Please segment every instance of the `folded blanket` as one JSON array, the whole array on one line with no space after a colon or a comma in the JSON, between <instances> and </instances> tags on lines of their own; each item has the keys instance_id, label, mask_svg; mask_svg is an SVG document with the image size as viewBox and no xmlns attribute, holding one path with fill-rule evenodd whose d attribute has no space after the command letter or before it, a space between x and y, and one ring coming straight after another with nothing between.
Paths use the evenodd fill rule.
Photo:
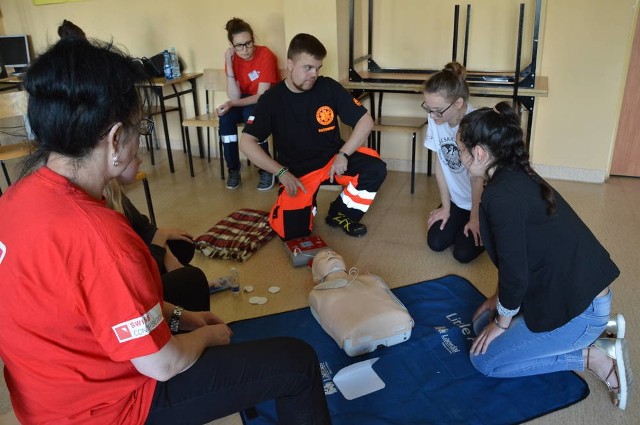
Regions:
<instances>
[{"instance_id":1,"label":"folded blanket","mask_svg":"<svg viewBox=\"0 0 640 425\"><path fill-rule=\"evenodd\" d=\"M205 255L211 258L229 259L241 262L245 261L266 242L270 240L275 234L268 222L269 213L265 211L244 208L234 212L217 223L205 233L195 238L196 249L200 250Z\"/></svg>"}]
</instances>

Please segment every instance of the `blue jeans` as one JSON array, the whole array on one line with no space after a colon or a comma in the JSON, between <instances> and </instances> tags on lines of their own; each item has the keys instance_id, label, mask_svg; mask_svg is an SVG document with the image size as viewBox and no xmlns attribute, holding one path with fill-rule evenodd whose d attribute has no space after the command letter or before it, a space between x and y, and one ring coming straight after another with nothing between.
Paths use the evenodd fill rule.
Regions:
<instances>
[{"instance_id":1,"label":"blue jeans","mask_svg":"<svg viewBox=\"0 0 640 425\"><path fill-rule=\"evenodd\" d=\"M471 361L475 368L485 376L504 378L534 375L567 370L581 371L585 369L585 363L583 359L583 350L591 345L605 329L610 312L612 294L610 289L608 294L594 299L586 310L566 324L549 332L534 333L529 330L521 316L516 316L506 331L491 342L485 354L470 355ZM489 315L482 315L474 325L474 329L483 329L488 323Z\"/></svg>"},{"instance_id":2,"label":"blue jeans","mask_svg":"<svg viewBox=\"0 0 640 425\"><path fill-rule=\"evenodd\" d=\"M239 149L238 145L237 126L240 123L245 123L252 114L255 108L255 104L251 104L243 107L233 107L225 114L219 117L219 135L223 143L223 154L229 170L238 170L240 166ZM267 154L269 152L267 139L259 144ZM242 94L243 98L250 95Z\"/></svg>"}]
</instances>

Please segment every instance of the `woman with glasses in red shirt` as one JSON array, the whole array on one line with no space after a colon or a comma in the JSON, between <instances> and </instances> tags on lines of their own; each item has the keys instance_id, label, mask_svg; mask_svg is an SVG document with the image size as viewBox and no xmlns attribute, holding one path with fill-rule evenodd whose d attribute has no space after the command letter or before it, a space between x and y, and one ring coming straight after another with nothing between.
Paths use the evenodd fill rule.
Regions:
<instances>
[{"instance_id":1,"label":"woman with glasses in red shirt","mask_svg":"<svg viewBox=\"0 0 640 425\"><path fill-rule=\"evenodd\" d=\"M220 136L229 174L227 179L226 188L233 189L239 187L241 180L237 128L237 124L246 122L252 114L259 97L274 84L280 80L276 56L265 46L256 45L253 31L250 25L240 18L233 18L226 23L227 36L231 46L225 51L225 70L227 78L227 94L230 99L215 109L220 121ZM257 189L263 191L272 188L274 183L273 175L263 170L259 170L260 178ZM268 141L264 140L260 145L268 154Z\"/></svg>"}]
</instances>

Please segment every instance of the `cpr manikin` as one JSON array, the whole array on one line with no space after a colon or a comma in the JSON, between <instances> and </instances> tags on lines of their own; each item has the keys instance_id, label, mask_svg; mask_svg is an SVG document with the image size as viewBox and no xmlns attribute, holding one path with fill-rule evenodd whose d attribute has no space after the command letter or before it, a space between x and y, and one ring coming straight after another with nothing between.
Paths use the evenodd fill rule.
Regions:
<instances>
[{"instance_id":1,"label":"cpr manikin","mask_svg":"<svg viewBox=\"0 0 640 425\"><path fill-rule=\"evenodd\" d=\"M409 339L414 322L406 309L380 277L369 273L361 274L354 266L347 271L343 258L333 250L324 250L315 255L312 265L312 276L316 285L309 295L309 301L312 314L324 329L350 357L371 352L380 346L391 346Z\"/></svg>"}]
</instances>

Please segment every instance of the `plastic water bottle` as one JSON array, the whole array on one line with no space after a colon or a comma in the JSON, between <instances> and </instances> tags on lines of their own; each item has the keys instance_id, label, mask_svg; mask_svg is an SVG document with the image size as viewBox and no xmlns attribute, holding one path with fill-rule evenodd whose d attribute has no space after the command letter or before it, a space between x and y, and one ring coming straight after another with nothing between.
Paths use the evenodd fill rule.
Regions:
<instances>
[{"instance_id":1,"label":"plastic water bottle","mask_svg":"<svg viewBox=\"0 0 640 425\"><path fill-rule=\"evenodd\" d=\"M169 80L173 78L172 66L171 63L171 58L170 54L168 50L164 50L163 52L164 60L164 74L165 78Z\"/></svg>"},{"instance_id":2,"label":"plastic water bottle","mask_svg":"<svg viewBox=\"0 0 640 425\"><path fill-rule=\"evenodd\" d=\"M175 47L171 47L170 50L171 67L172 71L172 78L176 79L181 77L180 65L179 64L179 59L176 52Z\"/></svg>"},{"instance_id":3,"label":"plastic water bottle","mask_svg":"<svg viewBox=\"0 0 640 425\"><path fill-rule=\"evenodd\" d=\"M232 294L237 295L240 293L240 281L239 274L236 268L232 267L230 272L229 279L230 286Z\"/></svg>"}]
</instances>

